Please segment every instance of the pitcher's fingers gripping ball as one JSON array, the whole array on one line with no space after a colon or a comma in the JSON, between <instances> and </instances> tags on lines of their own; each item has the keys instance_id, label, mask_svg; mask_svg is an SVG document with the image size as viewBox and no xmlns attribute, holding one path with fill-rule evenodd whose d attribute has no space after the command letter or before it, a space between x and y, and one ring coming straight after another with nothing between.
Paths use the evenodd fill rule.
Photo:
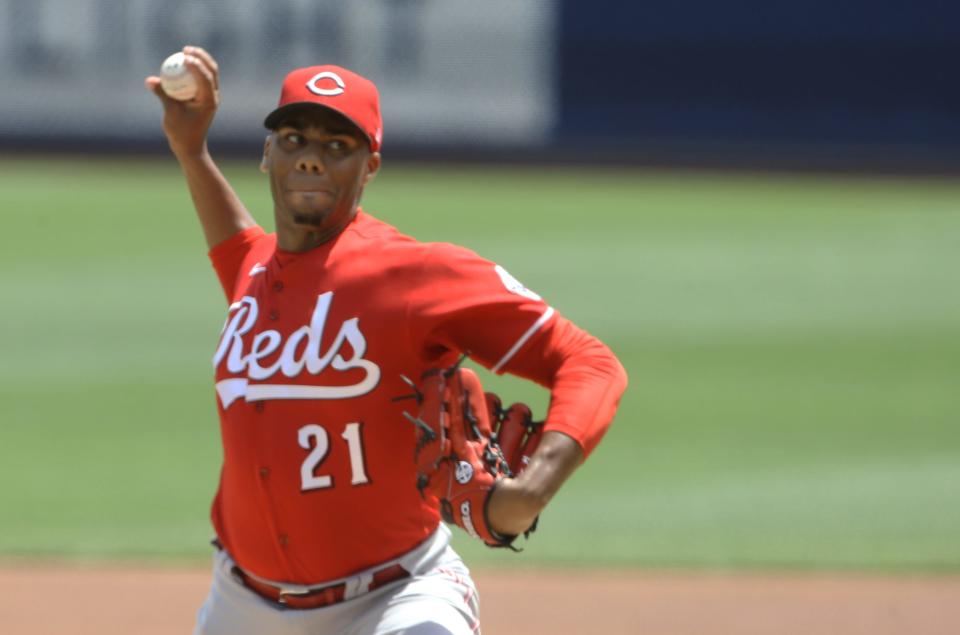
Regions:
<instances>
[{"instance_id":1,"label":"pitcher's fingers gripping ball","mask_svg":"<svg viewBox=\"0 0 960 635\"><path fill-rule=\"evenodd\" d=\"M170 97L179 101L186 101L192 99L197 95L198 87L196 79L187 66L184 52L177 52L166 58L161 66L159 77L164 93Z\"/></svg>"},{"instance_id":2,"label":"pitcher's fingers gripping ball","mask_svg":"<svg viewBox=\"0 0 960 635\"><path fill-rule=\"evenodd\" d=\"M500 534L489 525L487 509L490 497L501 479L519 475L542 436L542 424L533 423L528 405L518 403L503 411L498 395L484 392L479 378L474 371L457 366L447 369L434 369L426 372L419 385L407 380L414 389L419 408L417 415L404 414L416 426L417 444L414 458L418 468L417 485L422 495L434 496L439 500L440 510L445 521L459 526L491 547L510 547L517 536ZM526 536L535 529L536 522L525 532ZM498 441L498 437L506 442L506 451Z\"/></svg>"}]
</instances>

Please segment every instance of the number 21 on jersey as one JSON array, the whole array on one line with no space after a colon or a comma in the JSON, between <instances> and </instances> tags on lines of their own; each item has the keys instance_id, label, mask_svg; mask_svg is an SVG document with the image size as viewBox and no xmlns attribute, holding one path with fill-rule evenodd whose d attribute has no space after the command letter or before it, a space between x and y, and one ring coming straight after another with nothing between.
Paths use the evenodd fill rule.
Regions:
<instances>
[{"instance_id":1,"label":"number 21 on jersey","mask_svg":"<svg viewBox=\"0 0 960 635\"><path fill-rule=\"evenodd\" d=\"M311 451L301 465L301 491L307 491L333 487L333 476L316 474L317 467L323 462L330 450L330 440L326 429L318 424L307 424L298 430L298 442L301 448ZM348 423L340 436L345 441L349 454L351 470L351 485L362 485L369 482L365 466L362 435L362 424L358 422Z\"/></svg>"}]
</instances>

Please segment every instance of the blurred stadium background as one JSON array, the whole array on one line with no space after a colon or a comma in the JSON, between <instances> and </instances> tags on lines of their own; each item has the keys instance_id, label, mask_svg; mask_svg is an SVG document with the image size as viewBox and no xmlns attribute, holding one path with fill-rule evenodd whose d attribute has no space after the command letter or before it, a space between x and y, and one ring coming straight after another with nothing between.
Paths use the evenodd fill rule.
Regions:
<instances>
[{"instance_id":1,"label":"blurred stadium background","mask_svg":"<svg viewBox=\"0 0 960 635\"><path fill-rule=\"evenodd\" d=\"M216 483L220 450L208 362L224 310L182 180L160 134L160 107L141 85L166 55L187 43L203 44L221 61L223 105L212 132L212 147L244 200L264 226L273 226L268 191L256 168L264 132L261 126L287 69L323 61L347 65L375 79L381 88L385 118L385 169L367 193L364 207L419 238L462 243L501 263L566 314L608 342L626 364L632 383L617 421L601 447L550 507L522 559L458 541L468 560L505 566L546 565L955 571L960 567L960 210L960 94L952 66L960 55L960 7L950 2L877 0L715 3L702 0L647 4L599 0L382 1L0 0L0 291L0 558L204 558L208 552L207 508ZM546 394L520 382L490 378L492 386L545 407Z\"/></svg>"},{"instance_id":2,"label":"blurred stadium background","mask_svg":"<svg viewBox=\"0 0 960 635\"><path fill-rule=\"evenodd\" d=\"M956 165L960 133L960 93L950 62L960 56L960 9L946 1L867 0L787 2L682 0L663 6L607 0L588 3L558 0L427 1L243 0L0 0L0 76L3 82L0 134L4 147L35 147L39 143L79 149L161 150L153 97L136 89L139 79L184 42L202 42L222 60L224 108L212 133L221 150L250 151L260 147L254 132L275 100L280 80L288 69L324 60L360 69L382 87L388 150L392 156L531 158L587 163L612 160L694 165L927 169Z\"/></svg>"}]
</instances>

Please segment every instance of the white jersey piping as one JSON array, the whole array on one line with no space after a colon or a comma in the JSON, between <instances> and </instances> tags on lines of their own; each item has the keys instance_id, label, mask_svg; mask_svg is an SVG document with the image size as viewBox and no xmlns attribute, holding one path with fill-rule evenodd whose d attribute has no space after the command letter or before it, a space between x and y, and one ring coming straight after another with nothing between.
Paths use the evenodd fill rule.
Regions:
<instances>
[{"instance_id":1,"label":"white jersey piping","mask_svg":"<svg viewBox=\"0 0 960 635\"><path fill-rule=\"evenodd\" d=\"M531 337L547 322L554 313L553 307L547 307L547 310L537 320L519 339L497 363L492 369L492 372L499 373L502 369Z\"/></svg>"}]
</instances>

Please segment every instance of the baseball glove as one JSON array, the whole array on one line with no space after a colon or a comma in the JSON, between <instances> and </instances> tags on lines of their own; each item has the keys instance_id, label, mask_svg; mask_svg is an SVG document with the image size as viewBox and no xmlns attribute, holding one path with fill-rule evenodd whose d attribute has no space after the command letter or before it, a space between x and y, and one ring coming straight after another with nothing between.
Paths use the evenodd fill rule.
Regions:
<instances>
[{"instance_id":1,"label":"baseball glove","mask_svg":"<svg viewBox=\"0 0 960 635\"><path fill-rule=\"evenodd\" d=\"M416 398L419 408L417 415L403 414L415 425L417 438L414 460L418 468L417 486L423 496L432 495L439 500L441 514L445 521L459 526L491 547L511 547L517 536L499 534L490 526L487 516L487 506L491 495L502 478L516 476L525 468L542 435L543 422L533 422L529 406L518 402L503 410L500 398L492 393L485 393L476 372L458 365L447 369L433 369L424 374L419 385L407 378L403 378L414 390L414 394L400 398ZM536 528L535 521L525 536Z\"/></svg>"}]
</instances>

